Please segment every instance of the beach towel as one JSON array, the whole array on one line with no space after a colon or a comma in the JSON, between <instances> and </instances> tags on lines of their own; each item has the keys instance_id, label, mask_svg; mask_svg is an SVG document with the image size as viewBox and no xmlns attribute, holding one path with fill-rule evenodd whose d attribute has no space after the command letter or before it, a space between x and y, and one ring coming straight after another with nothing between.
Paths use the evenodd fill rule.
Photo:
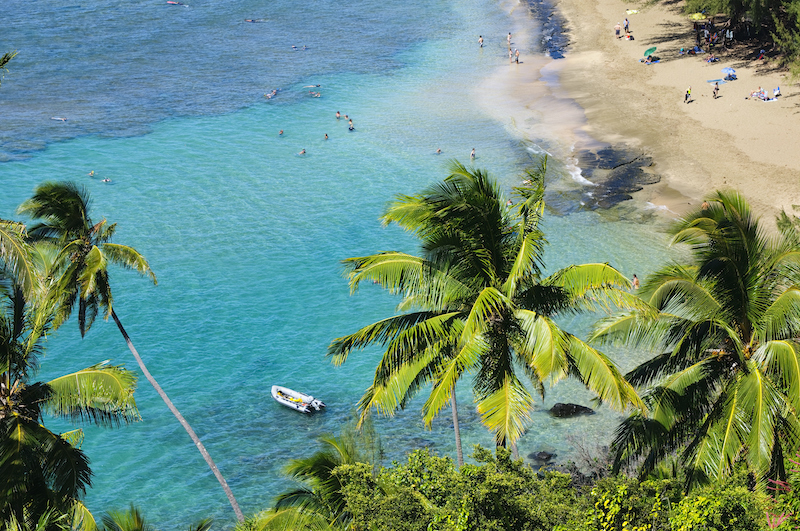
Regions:
<instances>
[{"instance_id":1,"label":"beach towel","mask_svg":"<svg viewBox=\"0 0 800 531\"><path fill-rule=\"evenodd\" d=\"M714 83L724 84L727 82L722 79L715 79L711 80L707 80L707 83L713 84Z\"/></svg>"},{"instance_id":2,"label":"beach towel","mask_svg":"<svg viewBox=\"0 0 800 531\"><path fill-rule=\"evenodd\" d=\"M626 14L637 14L638 12L638 10L632 9L628 9L630 10L626 10Z\"/></svg>"}]
</instances>

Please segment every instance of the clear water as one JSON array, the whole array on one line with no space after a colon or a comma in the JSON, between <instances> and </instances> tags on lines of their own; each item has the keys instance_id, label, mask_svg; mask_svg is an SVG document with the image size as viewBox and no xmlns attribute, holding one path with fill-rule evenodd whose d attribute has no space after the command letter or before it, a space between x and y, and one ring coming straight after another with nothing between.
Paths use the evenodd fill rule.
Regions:
<instances>
[{"instance_id":1,"label":"clear water","mask_svg":"<svg viewBox=\"0 0 800 531\"><path fill-rule=\"evenodd\" d=\"M397 300L369 285L351 297L338 260L392 248L415 252L414 240L394 227L381 228L377 217L393 195L416 192L445 176L449 158L467 160L472 147L477 149L476 165L489 169L507 188L517 183L535 145L519 139L507 124L478 110L486 107L473 89L504 63L506 32L529 32L525 54L535 54L538 26L519 7L481 0L335 1L188 1L189 7L171 6L160 0L142 2L55 0L47 3L7 0L0 50L20 50L0 89L0 184L0 217L15 218L14 210L42 180L67 179L85 184L94 198L94 216L119 223L116 241L134 246L148 258L160 281L156 288L131 273L114 270L115 307L148 366L201 437L247 514L267 507L290 483L279 472L288 459L314 452L316 435L338 431L371 381L379 350L357 353L342 367L333 367L324 355L330 340L392 313ZM144 421L112 430L87 427L84 446L96 476L85 501L96 514L136 503L160 529L180 528L199 518L213 515L223 529L235 522L226 498L188 437L144 379L136 395ZM666 257L663 235L636 221L612 221L603 213L581 212L547 219L549 269L591 261L608 261L627 273L642 276ZM519 447L521 456L544 448L569 459L572 436L605 445L619 415L612 412L567 421L552 419L543 412L557 401L587 402L590 396L574 382L564 382L551 390ZM71 322L51 337L41 374L44 379L106 359L136 368L114 324L99 321L83 341ZM445 410L429 432L422 427L419 400L396 417L377 421L389 459L398 459L411 449L429 445L441 454L454 455L450 414ZM324 414L307 417L278 406L268 395L275 383L311 392L329 404ZM463 445L493 441L480 425L465 381L459 389ZM564 320L565 328L582 335L590 328L591 318ZM629 369L642 354L615 351L620 364ZM353 118L356 130L335 119L336 110ZM311 98L305 85L321 85L322 98ZM270 101L262 95L274 87L282 90ZM567 172L554 172L554 181L572 179ZM486 48L477 49L477 34L485 35ZM48 426L65 431L68 426L52 420Z\"/></svg>"}]
</instances>

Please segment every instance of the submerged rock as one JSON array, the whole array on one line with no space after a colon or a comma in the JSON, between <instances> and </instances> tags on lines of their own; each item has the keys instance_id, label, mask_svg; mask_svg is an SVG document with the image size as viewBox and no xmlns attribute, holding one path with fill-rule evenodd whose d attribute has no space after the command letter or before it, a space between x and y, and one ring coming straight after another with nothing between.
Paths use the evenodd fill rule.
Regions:
<instances>
[{"instance_id":1,"label":"submerged rock","mask_svg":"<svg viewBox=\"0 0 800 531\"><path fill-rule=\"evenodd\" d=\"M550 415L561 418L566 418L584 415L591 415L595 413L592 409L581 405L568 403L556 403L549 411Z\"/></svg>"},{"instance_id":2,"label":"submerged rock","mask_svg":"<svg viewBox=\"0 0 800 531\"><path fill-rule=\"evenodd\" d=\"M551 460L557 456L557 454L552 453L544 451L537 452L533 452L528 454L528 458L534 461L541 462L545 463Z\"/></svg>"}]
</instances>

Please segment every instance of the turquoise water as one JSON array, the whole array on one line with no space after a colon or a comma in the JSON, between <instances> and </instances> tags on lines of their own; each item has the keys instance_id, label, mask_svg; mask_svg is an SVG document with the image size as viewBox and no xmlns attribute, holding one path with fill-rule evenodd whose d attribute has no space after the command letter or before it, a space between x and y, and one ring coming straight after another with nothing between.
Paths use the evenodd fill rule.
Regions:
<instances>
[{"instance_id":1,"label":"turquoise water","mask_svg":"<svg viewBox=\"0 0 800 531\"><path fill-rule=\"evenodd\" d=\"M383 250L416 251L412 238L393 227L381 228L377 217L395 194L415 192L445 176L449 158L467 159L476 147L476 165L489 169L508 188L517 182L535 147L516 138L508 128L479 112L471 88L503 62L508 30L537 32L536 24L488 0L383 2L189 2L191 7L167 6L162 2L33 3L11 0L9 31L0 36L0 50L21 50L0 90L3 117L0 216L8 218L40 181L64 178L85 184L94 198L93 216L119 223L115 242L132 245L147 257L160 282L156 288L132 273L114 270L115 308L149 368L203 440L247 514L267 507L290 483L279 473L286 460L313 452L317 435L338 431L369 384L379 351L358 352L342 367L333 367L324 356L330 340L392 313L397 300L369 285L350 297L338 260ZM144 379L136 395L144 421L110 431L87 427L84 448L92 460L94 483L85 500L96 514L136 503L160 529L180 528L201 517L213 515L224 529L235 522L226 498L192 443ZM614 223L598 211L548 217L547 266L552 270L573 263L608 261L630 275L650 271L665 257L664 238L634 217ZM44 379L106 359L136 368L114 324L98 321L83 341L71 322L51 337L41 371ZM567 459L574 451L571 436L604 445L619 415L603 410L597 415L563 422L535 411L531 429L519 445L521 455L547 448ZM399 459L410 449L428 445L441 454L454 455L451 421L446 410L428 432L421 425L418 401L397 417L376 421L389 459ZM276 405L268 395L275 383L311 392L329 404L324 414L306 417ZM465 446L492 443L471 406L467 381L463 382L459 407ZM557 401L587 402L590 396L576 384L566 381L549 392L542 411ZM562 323L571 331L585 334L592 320L583 316ZM641 355L617 351L620 364L629 369ZM350 115L357 129L351 133L335 111ZM304 86L318 84L323 97L312 98ZM279 86L279 95L268 101L261 94ZM478 51L477 35L483 34L488 46ZM291 44L309 46L307 51L291 51ZM66 424L47 422L54 429L67 429ZM244 23L245 18L266 19L260 23ZM571 179L555 171L551 179Z\"/></svg>"}]
</instances>

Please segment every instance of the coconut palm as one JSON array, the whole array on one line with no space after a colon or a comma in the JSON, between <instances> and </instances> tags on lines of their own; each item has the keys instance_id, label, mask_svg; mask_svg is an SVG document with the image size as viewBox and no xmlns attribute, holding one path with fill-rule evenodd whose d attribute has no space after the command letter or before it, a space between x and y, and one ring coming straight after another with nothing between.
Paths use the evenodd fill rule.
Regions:
<instances>
[{"instance_id":1,"label":"coconut palm","mask_svg":"<svg viewBox=\"0 0 800 531\"><path fill-rule=\"evenodd\" d=\"M800 335L800 248L794 235L785 231L775 236L768 236L741 194L721 191L708 200L707 208L696 211L675 225L673 243L690 245L691 258L687 264L668 264L643 282L640 295L647 304L601 321L592 339L606 343L620 343L656 354L626 376L632 384L648 388L643 398L650 413L635 412L618 427L614 442L616 467L639 463L643 473L653 470L658 463L677 452L687 470L691 485L724 478L741 462L760 479L782 475L783 457L795 451L800 441L800 423L797 415L800 404L800 359L797 339Z\"/></svg>"},{"instance_id":2,"label":"coconut palm","mask_svg":"<svg viewBox=\"0 0 800 531\"><path fill-rule=\"evenodd\" d=\"M344 363L351 351L375 343L387 346L372 383L358 405L363 415L373 408L388 415L403 407L422 386L431 383L431 392L423 408L427 426L454 395L455 384L464 374L473 373L473 392L483 424L494 434L498 445L514 444L523 433L535 400L522 380L523 374L542 397L547 382L553 384L569 376L576 377L602 400L621 410L639 399L608 357L557 326L554 316L624 301L629 283L614 267L601 263L569 266L545 277L543 255L546 240L539 226L544 213L544 160L539 171L529 172L529 187L514 190L518 205L510 208L493 179L485 172L452 162L450 177L417 196L399 196L382 217L384 224L396 223L421 239L422 256L398 252L386 252L344 260L352 293L365 281L378 283L393 293L403 295L399 314L382 320L333 341L328 350L335 364Z\"/></svg>"},{"instance_id":3,"label":"coconut palm","mask_svg":"<svg viewBox=\"0 0 800 531\"><path fill-rule=\"evenodd\" d=\"M189 435L224 490L239 521L244 521L244 516L227 483L197 435L147 368L115 312L108 270L111 263L147 276L156 284L156 278L146 259L132 247L109 242L116 231L116 224L110 224L104 219L94 224L89 215L91 201L86 189L73 183L46 182L36 188L33 196L19 207L18 212L39 221L28 230L35 239L56 244L61 250L53 275L58 286L54 324L56 328L65 322L77 305L80 331L82 336L89 330L100 308L104 310L106 320L109 316L114 320L144 375Z\"/></svg>"},{"instance_id":4,"label":"coconut palm","mask_svg":"<svg viewBox=\"0 0 800 531\"><path fill-rule=\"evenodd\" d=\"M132 503L129 509L124 511L110 511L102 517L103 527L103 531L156 531L156 528L150 523L146 519L140 510ZM189 526L187 531L209 531L213 523L213 519L207 518L201 520L196 523Z\"/></svg>"},{"instance_id":5,"label":"coconut palm","mask_svg":"<svg viewBox=\"0 0 800 531\"><path fill-rule=\"evenodd\" d=\"M40 295L39 299L27 300L21 285L6 270L0 277L0 517L9 529L29 529L54 530L70 527L74 529L92 530L95 526L93 517L80 500L91 481L91 471L86 457L78 447L83 436L80 430L59 435L44 427L44 414L108 426L140 419L133 396L137 377L121 367L111 366L106 362L45 382L31 381L38 366L42 338L51 329L52 305L47 304L49 284L40 276L35 276L38 284L32 292ZM28 262L23 271L37 271L33 257L43 258L47 255L29 247L23 260Z\"/></svg>"},{"instance_id":6,"label":"coconut palm","mask_svg":"<svg viewBox=\"0 0 800 531\"><path fill-rule=\"evenodd\" d=\"M345 500L340 479L332 473L335 468L344 464L354 464L359 461L357 449L352 439L340 438L330 435L323 435L317 439L324 445L322 449L307 457L291 460L284 471L293 478L302 482L302 486L279 495L276 500L275 510L279 511L291 507L296 507L305 512L318 514L324 517L326 521L334 525L347 523L349 516L345 511Z\"/></svg>"}]
</instances>

